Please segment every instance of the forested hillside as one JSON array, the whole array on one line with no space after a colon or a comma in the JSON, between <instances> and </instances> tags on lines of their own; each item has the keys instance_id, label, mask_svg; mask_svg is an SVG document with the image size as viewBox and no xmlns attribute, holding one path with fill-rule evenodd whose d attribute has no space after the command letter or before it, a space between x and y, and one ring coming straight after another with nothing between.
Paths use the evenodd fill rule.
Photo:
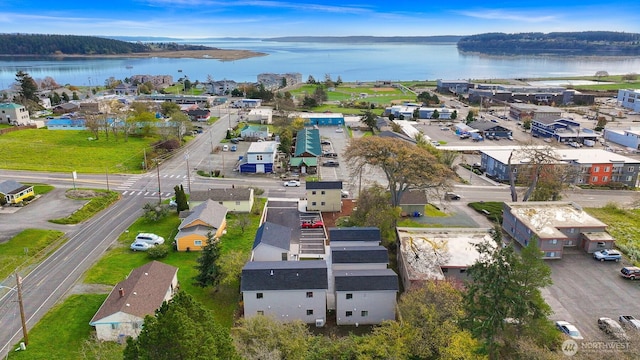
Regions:
<instances>
[{"instance_id":1,"label":"forested hillside","mask_svg":"<svg viewBox=\"0 0 640 360\"><path fill-rule=\"evenodd\" d=\"M547 54L558 55L605 56L629 56L640 55L640 34L632 33L597 31L584 32L525 33L512 34L498 33L491 33L481 34L464 37L458 42L457 46L460 51L473 52L496 55L543 55Z\"/></svg>"},{"instance_id":2,"label":"forested hillside","mask_svg":"<svg viewBox=\"0 0 640 360\"><path fill-rule=\"evenodd\" d=\"M181 45L174 43L136 43L104 38L91 36L63 35L37 34L0 34L0 55L38 55L42 56L55 55L110 55L139 53L156 51L201 50L212 49L204 46Z\"/></svg>"}]
</instances>

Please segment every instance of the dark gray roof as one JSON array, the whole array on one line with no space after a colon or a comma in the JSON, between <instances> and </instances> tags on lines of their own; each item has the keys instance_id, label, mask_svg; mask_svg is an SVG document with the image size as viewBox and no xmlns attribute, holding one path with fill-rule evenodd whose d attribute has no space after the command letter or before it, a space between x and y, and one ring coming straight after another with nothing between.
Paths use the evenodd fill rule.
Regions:
<instances>
[{"instance_id":1,"label":"dark gray roof","mask_svg":"<svg viewBox=\"0 0 640 360\"><path fill-rule=\"evenodd\" d=\"M376 269L374 270L361 270L339 271L334 271L335 283L335 291L357 291L380 290L399 290L398 277L396 273L390 269Z\"/></svg>"},{"instance_id":2,"label":"dark gray roof","mask_svg":"<svg viewBox=\"0 0 640 360\"><path fill-rule=\"evenodd\" d=\"M427 205L428 201L425 191L414 190L412 191L405 191L402 195L400 201L400 205Z\"/></svg>"},{"instance_id":3,"label":"dark gray roof","mask_svg":"<svg viewBox=\"0 0 640 360\"><path fill-rule=\"evenodd\" d=\"M388 264L389 261L388 252L386 248L382 246L350 246L344 247L334 246L331 247L332 259L332 263L336 264L355 263L383 263Z\"/></svg>"},{"instance_id":4,"label":"dark gray roof","mask_svg":"<svg viewBox=\"0 0 640 360\"><path fill-rule=\"evenodd\" d=\"M333 189L342 189L342 181L317 181L315 182L306 182L306 189L309 190Z\"/></svg>"},{"instance_id":5,"label":"dark gray roof","mask_svg":"<svg viewBox=\"0 0 640 360\"><path fill-rule=\"evenodd\" d=\"M405 141L416 144L416 139L410 137L405 134L401 133L397 133L392 131L386 130L384 130L379 133L378 132L378 136L383 137L398 138Z\"/></svg>"},{"instance_id":6,"label":"dark gray roof","mask_svg":"<svg viewBox=\"0 0 640 360\"><path fill-rule=\"evenodd\" d=\"M510 131L510 130L495 123L490 121L482 120L478 120L480 121L475 121L468 124L471 127L478 130L485 131Z\"/></svg>"},{"instance_id":7,"label":"dark gray roof","mask_svg":"<svg viewBox=\"0 0 640 360\"><path fill-rule=\"evenodd\" d=\"M261 243L273 246L282 249L289 250L290 246L292 228L269 222L265 222L257 230L252 249L254 249Z\"/></svg>"},{"instance_id":8,"label":"dark gray roof","mask_svg":"<svg viewBox=\"0 0 640 360\"><path fill-rule=\"evenodd\" d=\"M192 209L192 212L184 219L182 221L179 227L179 231L189 227L194 226L193 224L196 220L200 220L209 226L216 229L220 228L226 218L227 212L227 208L211 200L206 200L206 201Z\"/></svg>"},{"instance_id":9,"label":"dark gray roof","mask_svg":"<svg viewBox=\"0 0 640 360\"><path fill-rule=\"evenodd\" d=\"M328 289L327 263L323 260L309 260L307 261L270 261L248 262L242 270L241 283L241 291L278 290Z\"/></svg>"},{"instance_id":10,"label":"dark gray roof","mask_svg":"<svg viewBox=\"0 0 640 360\"><path fill-rule=\"evenodd\" d=\"M0 182L0 193L5 194L10 194L21 191L25 189L32 187L30 186L23 185L16 181L12 180L6 180L2 182Z\"/></svg>"},{"instance_id":11,"label":"dark gray roof","mask_svg":"<svg viewBox=\"0 0 640 360\"><path fill-rule=\"evenodd\" d=\"M329 238L331 242L340 241L381 241L381 237L379 228L375 227L357 227L337 228L329 228Z\"/></svg>"},{"instance_id":12,"label":"dark gray roof","mask_svg":"<svg viewBox=\"0 0 640 360\"><path fill-rule=\"evenodd\" d=\"M245 201L250 200L252 189L248 188L227 188L223 189L210 189L203 191L195 191L191 192L190 197L190 201L204 201L208 199L215 201Z\"/></svg>"}]
</instances>

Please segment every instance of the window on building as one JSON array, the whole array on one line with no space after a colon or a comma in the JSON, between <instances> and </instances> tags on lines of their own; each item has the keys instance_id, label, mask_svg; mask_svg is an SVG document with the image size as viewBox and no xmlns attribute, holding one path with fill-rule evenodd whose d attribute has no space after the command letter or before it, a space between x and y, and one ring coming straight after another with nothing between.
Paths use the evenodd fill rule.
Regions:
<instances>
[{"instance_id":1,"label":"window on building","mask_svg":"<svg viewBox=\"0 0 640 360\"><path fill-rule=\"evenodd\" d=\"M263 297L263 293L256 293L256 298L258 299L262 299Z\"/></svg>"},{"instance_id":2,"label":"window on building","mask_svg":"<svg viewBox=\"0 0 640 360\"><path fill-rule=\"evenodd\" d=\"M598 181L598 177L597 176L593 176L595 177L592 177L592 182L597 182Z\"/></svg>"},{"instance_id":3,"label":"window on building","mask_svg":"<svg viewBox=\"0 0 640 360\"><path fill-rule=\"evenodd\" d=\"M632 176L627 176L626 179L626 181L631 181L632 180Z\"/></svg>"},{"instance_id":4,"label":"window on building","mask_svg":"<svg viewBox=\"0 0 640 360\"><path fill-rule=\"evenodd\" d=\"M321 195L325 195L327 193L324 191L325 190L321 191Z\"/></svg>"},{"instance_id":5,"label":"window on building","mask_svg":"<svg viewBox=\"0 0 640 360\"><path fill-rule=\"evenodd\" d=\"M602 180L603 182L607 182L608 181L608 177L607 176L603 176Z\"/></svg>"},{"instance_id":6,"label":"window on building","mask_svg":"<svg viewBox=\"0 0 640 360\"><path fill-rule=\"evenodd\" d=\"M313 292L306 292L306 297L309 298L313 298Z\"/></svg>"},{"instance_id":7,"label":"window on building","mask_svg":"<svg viewBox=\"0 0 640 360\"><path fill-rule=\"evenodd\" d=\"M236 205L240 205L242 203L240 201L236 201L235 203Z\"/></svg>"},{"instance_id":8,"label":"window on building","mask_svg":"<svg viewBox=\"0 0 640 360\"><path fill-rule=\"evenodd\" d=\"M466 269L461 269L459 270L460 274L466 273Z\"/></svg>"},{"instance_id":9,"label":"window on building","mask_svg":"<svg viewBox=\"0 0 640 360\"><path fill-rule=\"evenodd\" d=\"M347 293L345 298L347 299L351 299L353 298L353 294L351 293Z\"/></svg>"},{"instance_id":10,"label":"window on building","mask_svg":"<svg viewBox=\"0 0 640 360\"><path fill-rule=\"evenodd\" d=\"M316 191L315 190L311 192L312 195L316 195Z\"/></svg>"},{"instance_id":11,"label":"window on building","mask_svg":"<svg viewBox=\"0 0 640 360\"><path fill-rule=\"evenodd\" d=\"M288 254L286 252L282 252L284 253L281 253L281 260L283 261L287 261L288 259Z\"/></svg>"},{"instance_id":12,"label":"window on building","mask_svg":"<svg viewBox=\"0 0 640 360\"><path fill-rule=\"evenodd\" d=\"M133 322L132 324L132 328L134 329L138 329L140 328L140 324L137 322Z\"/></svg>"},{"instance_id":13,"label":"window on building","mask_svg":"<svg viewBox=\"0 0 640 360\"><path fill-rule=\"evenodd\" d=\"M556 253L554 252L547 252L546 255L548 257L555 257L556 255Z\"/></svg>"},{"instance_id":14,"label":"window on building","mask_svg":"<svg viewBox=\"0 0 640 360\"><path fill-rule=\"evenodd\" d=\"M317 204L317 202L313 201L312 204L312 206L316 206Z\"/></svg>"},{"instance_id":15,"label":"window on building","mask_svg":"<svg viewBox=\"0 0 640 360\"><path fill-rule=\"evenodd\" d=\"M306 311L306 315L308 316L313 315L314 312L313 309L307 309Z\"/></svg>"},{"instance_id":16,"label":"window on building","mask_svg":"<svg viewBox=\"0 0 640 360\"><path fill-rule=\"evenodd\" d=\"M361 317L367 317L368 315L368 311L364 310L362 310L361 313Z\"/></svg>"},{"instance_id":17,"label":"window on building","mask_svg":"<svg viewBox=\"0 0 640 360\"><path fill-rule=\"evenodd\" d=\"M321 203L321 207L322 206L326 205L326 202L322 201Z\"/></svg>"},{"instance_id":18,"label":"window on building","mask_svg":"<svg viewBox=\"0 0 640 360\"><path fill-rule=\"evenodd\" d=\"M594 167L594 172L599 172L599 167L597 166Z\"/></svg>"},{"instance_id":19,"label":"window on building","mask_svg":"<svg viewBox=\"0 0 640 360\"><path fill-rule=\"evenodd\" d=\"M448 268L441 268L442 273L448 273Z\"/></svg>"},{"instance_id":20,"label":"window on building","mask_svg":"<svg viewBox=\"0 0 640 360\"><path fill-rule=\"evenodd\" d=\"M264 315L264 311L262 310L258 310L257 313L259 315Z\"/></svg>"},{"instance_id":21,"label":"window on building","mask_svg":"<svg viewBox=\"0 0 640 360\"><path fill-rule=\"evenodd\" d=\"M202 246L202 241L200 240L195 240L194 243L195 246Z\"/></svg>"},{"instance_id":22,"label":"window on building","mask_svg":"<svg viewBox=\"0 0 640 360\"><path fill-rule=\"evenodd\" d=\"M115 330L119 328L119 323L112 323L111 325L111 329L114 330Z\"/></svg>"},{"instance_id":23,"label":"window on building","mask_svg":"<svg viewBox=\"0 0 640 360\"><path fill-rule=\"evenodd\" d=\"M574 228L570 228L569 231L571 233L575 233L576 229Z\"/></svg>"},{"instance_id":24,"label":"window on building","mask_svg":"<svg viewBox=\"0 0 640 360\"><path fill-rule=\"evenodd\" d=\"M608 172L610 171L610 168L609 167L605 167L605 170L603 171Z\"/></svg>"},{"instance_id":25,"label":"window on building","mask_svg":"<svg viewBox=\"0 0 640 360\"><path fill-rule=\"evenodd\" d=\"M353 312L351 311L346 311L345 316L347 317L351 317L353 314Z\"/></svg>"},{"instance_id":26,"label":"window on building","mask_svg":"<svg viewBox=\"0 0 640 360\"><path fill-rule=\"evenodd\" d=\"M632 172L636 169L633 167L628 167L627 171L630 172Z\"/></svg>"},{"instance_id":27,"label":"window on building","mask_svg":"<svg viewBox=\"0 0 640 360\"><path fill-rule=\"evenodd\" d=\"M256 158L256 160L261 161L263 160L263 155L257 155Z\"/></svg>"},{"instance_id":28,"label":"window on building","mask_svg":"<svg viewBox=\"0 0 640 360\"><path fill-rule=\"evenodd\" d=\"M556 239L552 239L551 241L550 239L550 244L557 244L558 240Z\"/></svg>"}]
</instances>

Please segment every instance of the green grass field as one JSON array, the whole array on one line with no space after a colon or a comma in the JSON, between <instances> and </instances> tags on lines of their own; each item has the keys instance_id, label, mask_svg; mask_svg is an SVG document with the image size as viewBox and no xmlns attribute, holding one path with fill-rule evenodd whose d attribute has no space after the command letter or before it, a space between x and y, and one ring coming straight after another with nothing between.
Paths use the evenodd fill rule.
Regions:
<instances>
[{"instance_id":1,"label":"green grass field","mask_svg":"<svg viewBox=\"0 0 640 360\"><path fill-rule=\"evenodd\" d=\"M620 208L611 204L601 208L589 208L585 209L588 213L608 225L607 230L613 237L616 240L615 245L626 254L635 265L640 265L640 209L629 210Z\"/></svg>"},{"instance_id":2,"label":"green grass field","mask_svg":"<svg viewBox=\"0 0 640 360\"><path fill-rule=\"evenodd\" d=\"M416 97L411 93L405 93L399 89L390 87L376 87L369 85L362 86L349 83L338 86L332 91L327 91L328 101L333 102L337 101L344 102L352 101L357 102L362 102L373 103L379 105L385 105L393 103L391 102L408 101L412 102L416 101ZM306 84L296 89L291 91L291 95L301 98L308 94L309 96L315 92L316 85ZM367 94L367 97L361 97L360 94ZM314 111L323 111L325 110L314 109ZM338 112L345 112L343 111L335 111Z\"/></svg>"},{"instance_id":3,"label":"green grass field","mask_svg":"<svg viewBox=\"0 0 640 360\"><path fill-rule=\"evenodd\" d=\"M107 169L111 172L126 172L130 173L141 172L141 166L144 156L143 149L149 146L154 140L150 138L129 137L127 142L121 137L116 141L111 135L108 142L101 132L99 140L88 140L92 135L89 131L32 129L8 133L2 136L2 146L0 146L0 167L6 169L41 171L92 173L104 173Z\"/></svg>"},{"instance_id":4,"label":"green grass field","mask_svg":"<svg viewBox=\"0 0 640 360\"><path fill-rule=\"evenodd\" d=\"M56 230L26 229L21 232L8 241L0 244L0 279L4 279L14 272L16 268L37 263L42 260L60 245L64 233Z\"/></svg>"},{"instance_id":5,"label":"green grass field","mask_svg":"<svg viewBox=\"0 0 640 360\"><path fill-rule=\"evenodd\" d=\"M58 224L77 224L92 217L99 212L106 208L119 199L120 195L118 192L110 191L99 189L91 189L97 193L97 195L89 200L84 206L67 217L58 219L49 220L50 222Z\"/></svg>"}]
</instances>

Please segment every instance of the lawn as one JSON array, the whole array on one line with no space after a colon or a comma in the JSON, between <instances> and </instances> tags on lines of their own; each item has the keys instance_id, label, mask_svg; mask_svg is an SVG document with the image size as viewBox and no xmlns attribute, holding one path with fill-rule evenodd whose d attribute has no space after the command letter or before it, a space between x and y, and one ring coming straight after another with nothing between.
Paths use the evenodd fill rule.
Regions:
<instances>
[{"instance_id":1,"label":"lawn","mask_svg":"<svg viewBox=\"0 0 640 360\"><path fill-rule=\"evenodd\" d=\"M67 217L58 219L49 220L50 222L58 224L77 224L92 217L99 212L106 208L119 199L120 194L116 192L98 189L87 189L96 193L96 196L90 199L84 206ZM87 200L83 198L75 198L78 200ZM82 191L84 189L78 189L78 191ZM74 189L69 191L75 191Z\"/></svg>"},{"instance_id":2,"label":"lawn","mask_svg":"<svg viewBox=\"0 0 640 360\"><path fill-rule=\"evenodd\" d=\"M54 230L26 229L21 232L8 241L0 244L0 279L4 279L14 272L16 268L25 266L37 263L45 258L62 243L63 232Z\"/></svg>"},{"instance_id":3,"label":"lawn","mask_svg":"<svg viewBox=\"0 0 640 360\"><path fill-rule=\"evenodd\" d=\"M106 294L87 294L83 295L72 295L62 303L57 305L44 316L29 333L29 344L26 351L16 352L10 351L7 358L17 360L23 359L28 360L86 359L82 355L83 344L89 339L92 329L89 322L106 297ZM114 343L113 347L120 347Z\"/></svg>"},{"instance_id":4,"label":"lawn","mask_svg":"<svg viewBox=\"0 0 640 360\"><path fill-rule=\"evenodd\" d=\"M620 208L615 205L609 204L601 208L589 208L585 209L586 212L608 225L607 230L613 237L616 241L616 246L622 251L629 256L630 260L636 265L640 265L640 209L629 210Z\"/></svg>"},{"instance_id":5,"label":"lawn","mask_svg":"<svg viewBox=\"0 0 640 360\"><path fill-rule=\"evenodd\" d=\"M502 212L503 202L474 202L467 205L485 216L491 221L501 224L502 222ZM488 212L488 214L484 212Z\"/></svg>"},{"instance_id":6,"label":"lawn","mask_svg":"<svg viewBox=\"0 0 640 360\"><path fill-rule=\"evenodd\" d=\"M82 173L103 173L107 170L111 172L141 172L141 165L144 156L143 149L151 144L155 140L151 138L130 137L126 143L122 137L116 141L111 135L108 142L101 132L99 140L87 140L94 135L88 131L33 129L12 132L2 135L2 145L0 149L0 166L5 169L14 169L38 171L70 172L75 171ZM25 159L38 160L36 161L25 161Z\"/></svg>"},{"instance_id":7,"label":"lawn","mask_svg":"<svg viewBox=\"0 0 640 360\"><path fill-rule=\"evenodd\" d=\"M416 100L416 96L411 93L404 94L401 89L390 87L376 87L370 84L361 86L350 83L337 86L333 91L327 91L328 102L343 101L365 102L379 104L390 104L394 101L400 101L404 100L412 102ZM296 89L291 91L291 94L297 97L303 97L314 93L316 85L310 84L306 84ZM361 94L366 94L366 97L361 97Z\"/></svg>"}]
</instances>

